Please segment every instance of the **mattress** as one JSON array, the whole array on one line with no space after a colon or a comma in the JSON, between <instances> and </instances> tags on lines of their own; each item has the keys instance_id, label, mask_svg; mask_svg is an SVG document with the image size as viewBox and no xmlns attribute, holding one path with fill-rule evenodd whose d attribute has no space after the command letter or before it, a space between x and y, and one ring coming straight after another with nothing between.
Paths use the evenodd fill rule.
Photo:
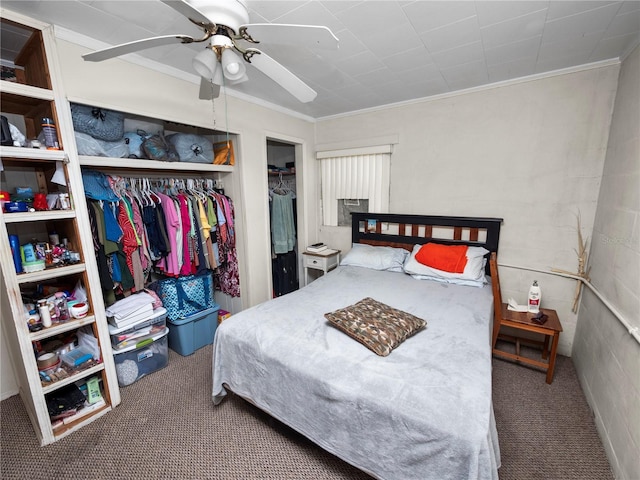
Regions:
<instances>
[{"instance_id":1,"label":"mattress","mask_svg":"<svg viewBox=\"0 0 640 480\"><path fill-rule=\"evenodd\" d=\"M491 396L491 334L493 307L490 285L480 288L417 280L405 274L347 266L340 266L304 288L253 307L231 317L218 327L214 342L213 367L213 400L217 405L230 390L309 438L323 448L376 478L385 479L496 479L500 460ZM427 322L427 327L406 340L387 357L380 357L328 323L323 314L355 303L366 296L422 318Z\"/></svg>"}]
</instances>

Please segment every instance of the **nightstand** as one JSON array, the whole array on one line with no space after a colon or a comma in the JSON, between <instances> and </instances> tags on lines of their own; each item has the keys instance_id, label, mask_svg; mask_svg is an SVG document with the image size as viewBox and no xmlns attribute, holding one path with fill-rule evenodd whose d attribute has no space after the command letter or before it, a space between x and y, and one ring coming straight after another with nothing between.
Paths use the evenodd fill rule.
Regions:
<instances>
[{"instance_id":1,"label":"nightstand","mask_svg":"<svg viewBox=\"0 0 640 480\"><path fill-rule=\"evenodd\" d=\"M306 251L302 253L304 263L303 263L305 274L305 286L308 285L309 269L320 270L325 274L329 271L338 266L340 262L340 250L327 249L319 253Z\"/></svg>"},{"instance_id":2,"label":"nightstand","mask_svg":"<svg viewBox=\"0 0 640 480\"><path fill-rule=\"evenodd\" d=\"M499 326L506 326L516 330L538 333L544 335L544 341L525 340L517 336L513 336L496 333L493 340L493 354L505 358L540 367L546 370L546 383L552 384L559 337L562 327L557 314L555 310L542 308L539 310L547 316L546 322L542 326L531 321L534 314L526 312L517 312L509 310L504 302L501 306L501 318L494 320L499 322ZM520 341L524 343L532 343L542 347L542 361L525 357L520 355ZM497 339L506 340L515 343L515 354L499 350L495 347Z\"/></svg>"}]
</instances>

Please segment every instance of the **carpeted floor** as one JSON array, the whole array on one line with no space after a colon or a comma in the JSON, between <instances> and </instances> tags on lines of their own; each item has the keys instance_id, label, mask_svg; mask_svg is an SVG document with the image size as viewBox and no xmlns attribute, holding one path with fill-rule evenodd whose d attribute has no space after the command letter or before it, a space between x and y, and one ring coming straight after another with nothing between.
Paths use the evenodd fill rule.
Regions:
<instances>
[{"instance_id":1,"label":"carpeted floor","mask_svg":"<svg viewBox=\"0 0 640 480\"><path fill-rule=\"evenodd\" d=\"M338 459L240 399L232 395L216 408L211 401L211 347L200 350L187 358L170 351L169 366L122 389L122 404L113 411L71 435L49 446L40 448L19 395L0 402L1 479L101 480L192 479L285 480L366 479L370 477ZM570 359L559 356L553 385L547 385L542 372L494 359L494 405L502 455L501 480L563 480L614 479Z\"/></svg>"}]
</instances>

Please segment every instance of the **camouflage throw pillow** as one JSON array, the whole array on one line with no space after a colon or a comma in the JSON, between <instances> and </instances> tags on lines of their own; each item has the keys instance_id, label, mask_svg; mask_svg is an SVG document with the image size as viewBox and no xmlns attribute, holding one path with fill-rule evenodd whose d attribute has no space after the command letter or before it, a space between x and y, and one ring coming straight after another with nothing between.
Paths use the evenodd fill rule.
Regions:
<instances>
[{"instance_id":1,"label":"camouflage throw pillow","mask_svg":"<svg viewBox=\"0 0 640 480\"><path fill-rule=\"evenodd\" d=\"M368 348L378 355L386 356L406 339L426 326L426 321L406 312L394 308L370 298L365 298L353 305L325 314L330 323Z\"/></svg>"}]
</instances>

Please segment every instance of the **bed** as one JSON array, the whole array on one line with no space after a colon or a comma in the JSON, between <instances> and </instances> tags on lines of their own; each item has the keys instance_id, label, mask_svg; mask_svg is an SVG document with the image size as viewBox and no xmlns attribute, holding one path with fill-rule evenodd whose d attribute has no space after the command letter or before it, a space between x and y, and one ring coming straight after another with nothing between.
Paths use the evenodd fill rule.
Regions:
<instances>
[{"instance_id":1,"label":"bed","mask_svg":"<svg viewBox=\"0 0 640 480\"><path fill-rule=\"evenodd\" d=\"M299 290L248 309L229 318L218 327L213 345L213 402L218 405L230 390L347 462L379 479L497 479L500 457L491 396L491 350L493 299L490 281L480 287L426 279L393 269L379 270L343 259L343 264ZM382 214L353 214L352 240L354 253L365 246L384 247L414 251L422 244L467 245L497 252L501 219ZM330 323L325 315L359 303L366 297L425 321L427 326L409 336L386 356L380 356ZM482 271L483 283L489 275L488 265Z\"/></svg>"}]
</instances>

